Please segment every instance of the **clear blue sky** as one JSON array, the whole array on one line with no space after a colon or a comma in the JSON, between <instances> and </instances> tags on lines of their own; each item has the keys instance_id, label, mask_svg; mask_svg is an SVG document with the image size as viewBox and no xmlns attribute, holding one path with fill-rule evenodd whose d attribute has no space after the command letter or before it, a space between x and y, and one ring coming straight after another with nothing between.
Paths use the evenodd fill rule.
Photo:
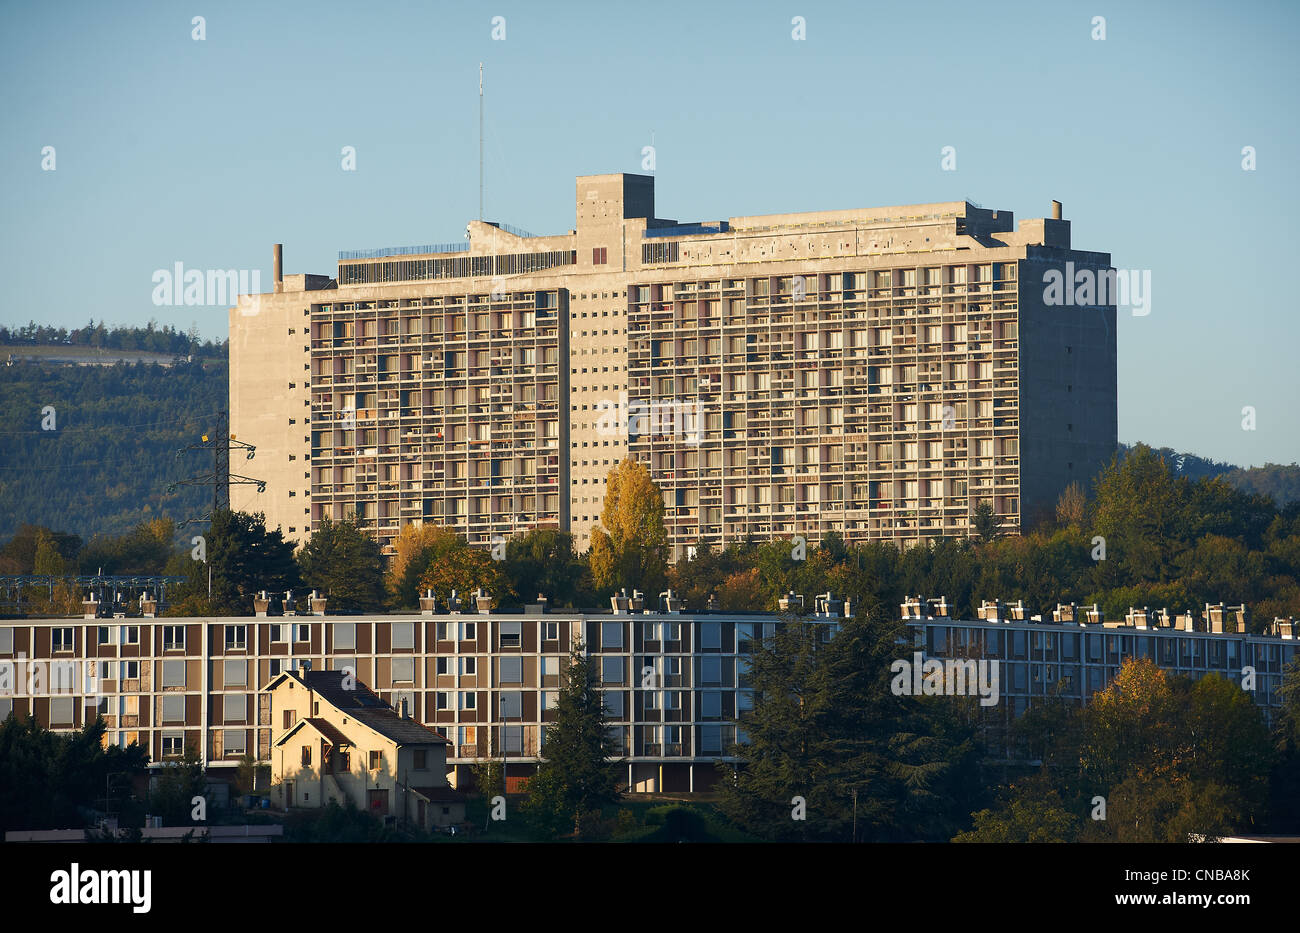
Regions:
<instances>
[{"instance_id":1,"label":"clear blue sky","mask_svg":"<svg viewBox=\"0 0 1300 933\"><path fill-rule=\"evenodd\" d=\"M286 272L334 273L337 250L458 240L477 211L477 65L487 68L487 217L545 234L572 228L576 174L641 170L641 150L655 134L658 213L681 220L962 199L1029 217L1045 215L1051 198L1063 200L1077 248L1110 251L1115 267L1152 270L1152 313L1119 322L1120 439L1164 445L1241 464L1300 461L1296 297L1287 282L1300 254L1297 107L1300 4L1185 2L874 3L789 1L778 3L132 3L7 3L0 10L0 71L5 89L4 144L0 149L0 242L8 271L0 324L164 323L224 337L226 308L154 307L152 274L160 268L259 268L269 290L272 242L284 242ZM357 172L341 171L342 147L357 148ZM957 147L957 171L941 171L942 147ZM1258 170L1242 171L1241 149L1256 147ZM56 147L56 171L40 170L44 146ZM192 40L192 16L206 16L206 40ZM1257 430L1243 431L1241 408L1256 408ZM506 17L506 40L491 39L493 16ZM795 15L806 19L806 41L790 38ZM1091 39L1096 15L1106 16L1106 40Z\"/></svg>"}]
</instances>

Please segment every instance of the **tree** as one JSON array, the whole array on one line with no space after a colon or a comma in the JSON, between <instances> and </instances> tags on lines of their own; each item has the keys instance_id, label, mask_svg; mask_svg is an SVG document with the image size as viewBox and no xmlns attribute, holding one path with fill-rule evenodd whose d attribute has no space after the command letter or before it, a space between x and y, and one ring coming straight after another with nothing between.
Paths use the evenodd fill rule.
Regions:
<instances>
[{"instance_id":1,"label":"tree","mask_svg":"<svg viewBox=\"0 0 1300 933\"><path fill-rule=\"evenodd\" d=\"M193 746L187 745L181 760L165 762L157 773L149 800L151 812L162 817L165 824L174 826L191 824L195 797L204 797L207 781L203 771L202 760Z\"/></svg>"},{"instance_id":2,"label":"tree","mask_svg":"<svg viewBox=\"0 0 1300 933\"><path fill-rule=\"evenodd\" d=\"M538 528L513 538L507 543L504 572L510 581L510 587L522 601L531 601L536 595L545 595L552 606L576 606L582 589L583 566L576 558L571 533L549 528Z\"/></svg>"},{"instance_id":3,"label":"tree","mask_svg":"<svg viewBox=\"0 0 1300 933\"><path fill-rule=\"evenodd\" d=\"M581 838L593 812L621 798L618 788L619 763L614 759L619 747L611 735L602 692L597 689L596 662L579 643L572 650L558 695L554 722L546 727L537 773L528 782L528 796L524 806L527 812L541 823L557 830L562 826L571 826L575 837Z\"/></svg>"},{"instance_id":4,"label":"tree","mask_svg":"<svg viewBox=\"0 0 1300 933\"><path fill-rule=\"evenodd\" d=\"M417 607L420 594L420 578L432 561L456 548L460 542L453 529L430 524L417 525L412 523L403 526L393 543L394 553L389 563L387 583L390 604L393 609L413 609Z\"/></svg>"},{"instance_id":5,"label":"tree","mask_svg":"<svg viewBox=\"0 0 1300 933\"><path fill-rule=\"evenodd\" d=\"M1058 500L1055 511L1058 524L1062 527L1082 527L1086 519L1086 509L1087 503L1086 496L1081 486L1076 482L1071 482L1061 494Z\"/></svg>"},{"instance_id":6,"label":"tree","mask_svg":"<svg viewBox=\"0 0 1300 933\"><path fill-rule=\"evenodd\" d=\"M298 561L304 586L328 594L330 608L337 612L368 612L383 609L385 598L382 551L378 543L351 518L336 522L325 516L299 554Z\"/></svg>"},{"instance_id":7,"label":"tree","mask_svg":"<svg viewBox=\"0 0 1300 933\"><path fill-rule=\"evenodd\" d=\"M997 535L998 529L1000 524L991 504L982 500L976 506L972 513L971 526L982 542L992 541Z\"/></svg>"},{"instance_id":8,"label":"tree","mask_svg":"<svg viewBox=\"0 0 1300 933\"><path fill-rule=\"evenodd\" d=\"M636 459L629 457L610 470L607 478L605 500L599 524L593 528L589 560L596 588L606 593L623 588L639 588L651 594L658 593L665 580L667 568L667 534L664 523L664 505L661 491L653 482L647 469Z\"/></svg>"},{"instance_id":9,"label":"tree","mask_svg":"<svg viewBox=\"0 0 1300 933\"><path fill-rule=\"evenodd\" d=\"M508 581L500 569L500 562L494 561L485 549L472 547L457 539L451 549L439 554L433 547L427 550L429 561L422 572L419 584L421 591L430 590L445 599L454 589L462 599L480 588L493 597L496 606L513 598Z\"/></svg>"},{"instance_id":10,"label":"tree","mask_svg":"<svg viewBox=\"0 0 1300 933\"><path fill-rule=\"evenodd\" d=\"M280 530L267 531L264 514L222 510L215 513L209 530L205 536L209 568L192 561L187 581L175 595L176 601L202 602L206 596L207 578L205 571L210 569L212 582L211 613L218 615L247 615L251 611L253 595L262 590L274 593L298 587L299 571L293 555L293 544L285 541Z\"/></svg>"}]
</instances>

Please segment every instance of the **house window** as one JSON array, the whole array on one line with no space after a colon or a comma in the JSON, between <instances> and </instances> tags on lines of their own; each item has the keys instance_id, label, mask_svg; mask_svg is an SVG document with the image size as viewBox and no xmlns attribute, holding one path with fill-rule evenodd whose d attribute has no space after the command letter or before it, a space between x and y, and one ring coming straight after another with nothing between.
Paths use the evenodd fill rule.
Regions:
<instances>
[{"instance_id":1,"label":"house window","mask_svg":"<svg viewBox=\"0 0 1300 933\"><path fill-rule=\"evenodd\" d=\"M546 622L544 625L544 640L554 641L559 639L559 624L555 622Z\"/></svg>"},{"instance_id":2,"label":"house window","mask_svg":"<svg viewBox=\"0 0 1300 933\"><path fill-rule=\"evenodd\" d=\"M72 652L74 645L74 629L69 627L52 628L52 650L56 652Z\"/></svg>"},{"instance_id":3,"label":"house window","mask_svg":"<svg viewBox=\"0 0 1300 933\"><path fill-rule=\"evenodd\" d=\"M604 657L602 660L602 683L615 683L620 684L624 682L624 671L623 658L619 657Z\"/></svg>"},{"instance_id":4,"label":"house window","mask_svg":"<svg viewBox=\"0 0 1300 933\"><path fill-rule=\"evenodd\" d=\"M294 642L310 642L310 626L307 624L293 624L292 629L293 627Z\"/></svg>"},{"instance_id":5,"label":"house window","mask_svg":"<svg viewBox=\"0 0 1300 933\"><path fill-rule=\"evenodd\" d=\"M335 649L356 649L356 623L333 623L333 637Z\"/></svg>"},{"instance_id":6,"label":"house window","mask_svg":"<svg viewBox=\"0 0 1300 933\"><path fill-rule=\"evenodd\" d=\"M121 631L122 645L139 645L140 633L139 626L122 626Z\"/></svg>"},{"instance_id":7,"label":"house window","mask_svg":"<svg viewBox=\"0 0 1300 933\"><path fill-rule=\"evenodd\" d=\"M593 247L593 265L598 265L607 264L608 261L607 257L608 251L608 247Z\"/></svg>"},{"instance_id":8,"label":"house window","mask_svg":"<svg viewBox=\"0 0 1300 933\"><path fill-rule=\"evenodd\" d=\"M460 692L460 710L476 710L476 694L473 692Z\"/></svg>"},{"instance_id":9,"label":"house window","mask_svg":"<svg viewBox=\"0 0 1300 933\"><path fill-rule=\"evenodd\" d=\"M504 726L503 731L504 740L503 744L505 753L510 754L522 754L522 742L523 728L520 724L515 726Z\"/></svg>"},{"instance_id":10,"label":"house window","mask_svg":"<svg viewBox=\"0 0 1300 933\"><path fill-rule=\"evenodd\" d=\"M312 763L312 749L310 745L303 745L301 748L301 766L305 768L311 767Z\"/></svg>"},{"instance_id":11,"label":"house window","mask_svg":"<svg viewBox=\"0 0 1300 933\"><path fill-rule=\"evenodd\" d=\"M439 675L447 675L450 673L449 666L450 659L446 657L438 657L436 660L436 673Z\"/></svg>"},{"instance_id":12,"label":"house window","mask_svg":"<svg viewBox=\"0 0 1300 933\"><path fill-rule=\"evenodd\" d=\"M135 661L125 661L120 663L120 680L135 680L139 678L139 662Z\"/></svg>"},{"instance_id":13,"label":"house window","mask_svg":"<svg viewBox=\"0 0 1300 933\"><path fill-rule=\"evenodd\" d=\"M476 658L472 657L465 657L460 659L461 665L461 676L472 676L476 675Z\"/></svg>"},{"instance_id":14,"label":"house window","mask_svg":"<svg viewBox=\"0 0 1300 933\"><path fill-rule=\"evenodd\" d=\"M436 710L445 710L449 708L449 692L440 691L436 693Z\"/></svg>"},{"instance_id":15,"label":"house window","mask_svg":"<svg viewBox=\"0 0 1300 933\"><path fill-rule=\"evenodd\" d=\"M500 639L500 647L505 648L518 648L521 644L521 633L522 623L518 622L502 622L499 629Z\"/></svg>"},{"instance_id":16,"label":"house window","mask_svg":"<svg viewBox=\"0 0 1300 933\"><path fill-rule=\"evenodd\" d=\"M413 755L413 770L422 771L428 770L428 755L427 750L416 749Z\"/></svg>"},{"instance_id":17,"label":"house window","mask_svg":"<svg viewBox=\"0 0 1300 933\"><path fill-rule=\"evenodd\" d=\"M371 750L369 753L368 766L370 771L376 771L380 769L382 764L382 753L377 750Z\"/></svg>"},{"instance_id":18,"label":"house window","mask_svg":"<svg viewBox=\"0 0 1300 933\"><path fill-rule=\"evenodd\" d=\"M705 657L700 659L700 684L721 684L721 659L717 657Z\"/></svg>"},{"instance_id":19,"label":"house window","mask_svg":"<svg viewBox=\"0 0 1300 933\"><path fill-rule=\"evenodd\" d=\"M392 679L394 683L414 683L414 679L415 663L414 658L394 658L392 662Z\"/></svg>"},{"instance_id":20,"label":"house window","mask_svg":"<svg viewBox=\"0 0 1300 933\"><path fill-rule=\"evenodd\" d=\"M246 732L243 730L223 730L223 748L225 756L242 756L246 751Z\"/></svg>"},{"instance_id":21,"label":"house window","mask_svg":"<svg viewBox=\"0 0 1300 933\"><path fill-rule=\"evenodd\" d=\"M111 634L112 629L107 626L99 626L97 629L97 640L99 645L108 645L112 643Z\"/></svg>"},{"instance_id":22,"label":"house window","mask_svg":"<svg viewBox=\"0 0 1300 933\"><path fill-rule=\"evenodd\" d=\"M185 630L183 626L163 626L163 648L165 651L174 650L185 650Z\"/></svg>"},{"instance_id":23,"label":"house window","mask_svg":"<svg viewBox=\"0 0 1300 933\"><path fill-rule=\"evenodd\" d=\"M500 668L500 683L506 683L517 684L522 683L522 658L516 657L504 657L499 660Z\"/></svg>"},{"instance_id":24,"label":"house window","mask_svg":"<svg viewBox=\"0 0 1300 933\"><path fill-rule=\"evenodd\" d=\"M184 750L184 737L182 732L165 732L162 736L162 756L165 758L178 758L183 756Z\"/></svg>"},{"instance_id":25,"label":"house window","mask_svg":"<svg viewBox=\"0 0 1300 933\"><path fill-rule=\"evenodd\" d=\"M288 626L277 624L270 625L270 641L273 643L285 643L288 639Z\"/></svg>"},{"instance_id":26,"label":"house window","mask_svg":"<svg viewBox=\"0 0 1300 933\"><path fill-rule=\"evenodd\" d=\"M296 710L285 710L283 713L283 728L286 730L290 729L297 721L297 717Z\"/></svg>"},{"instance_id":27,"label":"house window","mask_svg":"<svg viewBox=\"0 0 1300 933\"><path fill-rule=\"evenodd\" d=\"M225 646L226 650L246 650L247 628L245 625L227 625L225 628Z\"/></svg>"},{"instance_id":28,"label":"house window","mask_svg":"<svg viewBox=\"0 0 1300 933\"><path fill-rule=\"evenodd\" d=\"M462 623L461 632L461 640L466 641L472 641L476 639L476 624L472 622Z\"/></svg>"}]
</instances>

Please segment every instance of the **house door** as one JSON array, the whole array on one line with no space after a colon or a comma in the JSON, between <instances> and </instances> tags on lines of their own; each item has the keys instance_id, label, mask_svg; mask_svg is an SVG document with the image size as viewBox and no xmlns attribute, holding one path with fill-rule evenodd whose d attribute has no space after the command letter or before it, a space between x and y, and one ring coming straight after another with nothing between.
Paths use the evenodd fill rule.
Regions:
<instances>
[{"instance_id":1,"label":"house door","mask_svg":"<svg viewBox=\"0 0 1300 933\"><path fill-rule=\"evenodd\" d=\"M388 791L385 789L372 789L368 791L368 807L371 813L375 815L382 816L388 815L389 811L388 804Z\"/></svg>"},{"instance_id":2,"label":"house door","mask_svg":"<svg viewBox=\"0 0 1300 933\"><path fill-rule=\"evenodd\" d=\"M291 808L295 806L294 799L294 783L290 781L291 782L285 782L285 805L286 809Z\"/></svg>"}]
</instances>

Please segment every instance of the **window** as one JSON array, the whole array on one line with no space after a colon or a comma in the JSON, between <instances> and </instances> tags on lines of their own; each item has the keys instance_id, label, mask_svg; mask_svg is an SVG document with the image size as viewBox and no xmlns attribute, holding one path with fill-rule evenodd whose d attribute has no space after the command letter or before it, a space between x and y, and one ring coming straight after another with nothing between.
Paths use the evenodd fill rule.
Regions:
<instances>
[{"instance_id":1,"label":"window","mask_svg":"<svg viewBox=\"0 0 1300 933\"><path fill-rule=\"evenodd\" d=\"M410 622L392 623L392 650L408 650L414 648L414 623Z\"/></svg>"},{"instance_id":2,"label":"window","mask_svg":"<svg viewBox=\"0 0 1300 933\"><path fill-rule=\"evenodd\" d=\"M620 684L624 682L623 658L619 657L603 657L601 670L603 683L616 683Z\"/></svg>"},{"instance_id":3,"label":"window","mask_svg":"<svg viewBox=\"0 0 1300 933\"><path fill-rule=\"evenodd\" d=\"M248 662L244 660L233 661L228 660L223 663L223 683L225 687L243 687L248 685L247 670Z\"/></svg>"},{"instance_id":4,"label":"window","mask_svg":"<svg viewBox=\"0 0 1300 933\"><path fill-rule=\"evenodd\" d=\"M435 694L435 706L436 710L447 710L449 707L449 693L444 691L440 691Z\"/></svg>"},{"instance_id":5,"label":"window","mask_svg":"<svg viewBox=\"0 0 1300 933\"><path fill-rule=\"evenodd\" d=\"M186 687L186 663L181 660L163 660L162 665L162 687Z\"/></svg>"},{"instance_id":6,"label":"window","mask_svg":"<svg viewBox=\"0 0 1300 933\"><path fill-rule=\"evenodd\" d=\"M706 726L700 727L701 741L701 752L706 754L710 753L715 754L720 754L722 750L721 745L721 735L722 731L720 726Z\"/></svg>"},{"instance_id":7,"label":"window","mask_svg":"<svg viewBox=\"0 0 1300 933\"><path fill-rule=\"evenodd\" d=\"M185 627L176 625L178 626L163 626L163 648L165 651L172 650L185 650Z\"/></svg>"},{"instance_id":8,"label":"window","mask_svg":"<svg viewBox=\"0 0 1300 933\"><path fill-rule=\"evenodd\" d=\"M392 681L395 683L414 683L415 662L415 658L394 658L392 661Z\"/></svg>"},{"instance_id":9,"label":"window","mask_svg":"<svg viewBox=\"0 0 1300 933\"><path fill-rule=\"evenodd\" d=\"M523 728L520 724L513 726L505 726L503 729L503 749L506 754L522 754L522 748Z\"/></svg>"},{"instance_id":10,"label":"window","mask_svg":"<svg viewBox=\"0 0 1300 933\"><path fill-rule=\"evenodd\" d=\"M721 646L721 623L715 622L704 622L701 627L701 648L704 650L720 650Z\"/></svg>"},{"instance_id":11,"label":"window","mask_svg":"<svg viewBox=\"0 0 1300 933\"><path fill-rule=\"evenodd\" d=\"M601 626L601 642L602 650L614 650L623 648L623 624L616 622L603 622Z\"/></svg>"},{"instance_id":12,"label":"window","mask_svg":"<svg viewBox=\"0 0 1300 933\"><path fill-rule=\"evenodd\" d=\"M465 657L460 659L461 676L472 676L476 675L477 661L476 657Z\"/></svg>"},{"instance_id":13,"label":"window","mask_svg":"<svg viewBox=\"0 0 1300 933\"><path fill-rule=\"evenodd\" d=\"M184 750L184 736L182 732L164 732L162 736L162 756L165 758L177 758L182 757Z\"/></svg>"},{"instance_id":14,"label":"window","mask_svg":"<svg viewBox=\"0 0 1300 933\"><path fill-rule=\"evenodd\" d=\"M120 680L137 680L139 677L139 662L135 661L125 661L120 663Z\"/></svg>"},{"instance_id":15,"label":"window","mask_svg":"<svg viewBox=\"0 0 1300 933\"><path fill-rule=\"evenodd\" d=\"M97 629L97 640L99 645L108 645L112 643L112 639L111 635L112 629L107 626L99 626Z\"/></svg>"},{"instance_id":16,"label":"window","mask_svg":"<svg viewBox=\"0 0 1300 933\"><path fill-rule=\"evenodd\" d=\"M246 650L247 628L245 625L227 625L225 628L225 646L226 650Z\"/></svg>"},{"instance_id":17,"label":"window","mask_svg":"<svg viewBox=\"0 0 1300 933\"><path fill-rule=\"evenodd\" d=\"M368 766L369 770L374 771L380 770L382 763L382 753L377 750L370 750L368 758Z\"/></svg>"},{"instance_id":18,"label":"window","mask_svg":"<svg viewBox=\"0 0 1300 933\"><path fill-rule=\"evenodd\" d=\"M542 710L549 710L557 708L558 702L558 697L556 692L552 691L544 691L541 695L541 702Z\"/></svg>"},{"instance_id":19,"label":"window","mask_svg":"<svg viewBox=\"0 0 1300 933\"><path fill-rule=\"evenodd\" d=\"M304 768L309 768L312 764L312 749L310 745L303 745L301 748L301 766Z\"/></svg>"},{"instance_id":20,"label":"window","mask_svg":"<svg viewBox=\"0 0 1300 933\"><path fill-rule=\"evenodd\" d=\"M56 652L72 652L74 645L74 629L70 627L59 627L52 629L52 650Z\"/></svg>"},{"instance_id":21,"label":"window","mask_svg":"<svg viewBox=\"0 0 1300 933\"><path fill-rule=\"evenodd\" d=\"M443 656L441 656L436 659L436 673L439 675L447 675L450 673L449 666L450 658Z\"/></svg>"},{"instance_id":22,"label":"window","mask_svg":"<svg viewBox=\"0 0 1300 933\"><path fill-rule=\"evenodd\" d=\"M310 642L310 626L306 623L301 624L296 623L292 625L293 631L293 639L295 643Z\"/></svg>"},{"instance_id":23,"label":"window","mask_svg":"<svg viewBox=\"0 0 1300 933\"><path fill-rule=\"evenodd\" d=\"M476 694L473 692L460 692L460 710L476 710Z\"/></svg>"},{"instance_id":24,"label":"window","mask_svg":"<svg viewBox=\"0 0 1300 933\"><path fill-rule=\"evenodd\" d=\"M162 722L185 722L185 699L182 695L175 694L162 697Z\"/></svg>"},{"instance_id":25,"label":"window","mask_svg":"<svg viewBox=\"0 0 1300 933\"><path fill-rule=\"evenodd\" d=\"M246 717L247 703L246 696L242 694L225 694L223 698L223 722L243 722Z\"/></svg>"},{"instance_id":26,"label":"window","mask_svg":"<svg viewBox=\"0 0 1300 933\"><path fill-rule=\"evenodd\" d=\"M721 692L717 691L706 691L701 694L701 717L707 719L721 718Z\"/></svg>"},{"instance_id":27,"label":"window","mask_svg":"<svg viewBox=\"0 0 1300 933\"><path fill-rule=\"evenodd\" d=\"M223 748L225 756L241 756L245 754L246 750L246 732L243 730L223 730Z\"/></svg>"},{"instance_id":28,"label":"window","mask_svg":"<svg viewBox=\"0 0 1300 933\"><path fill-rule=\"evenodd\" d=\"M413 770L422 771L428 770L428 754L427 750L421 749L416 749L413 754Z\"/></svg>"},{"instance_id":29,"label":"window","mask_svg":"<svg viewBox=\"0 0 1300 933\"><path fill-rule=\"evenodd\" d=\"M500 647L505 648L518 648L521 644L521 635L522 623L518 622L502 622L499 629L500 641Z\"/></svg>"},{"instance_id":30,"label":"window","mask_svg":"<svg viewBox=\"0 0 1300 933\"><path fill-rule=\"evenodd\" d=\"M472 641L476 639L476 624L472 622L466 622L461 624L461 640L468 641Z\"/></svg>"},{"instance_id":31,"label":"window","mask_svg":"<svg viewBox=\"0 0 1300 933\"><path fill-rule=\"evenodd\" d=\"M285 643L288 639L288 626L277 624L270 625L270 641L273 643Z\"/></svg>"},{"instance_id":32,"label":"window","mask_svg":"<svg viewBox=\"0 0 1300 933\"><path fill-rule=\"evenodd\" d=\"M139 645L140 633L139 626L123 626L121 629L121 644L126 645Z\"/></svg>"},{"instance_id":33,"label":"window","mask_svg":"<svg viewBox=\"0 0 1300 933\"><path fill-rule=\"evenodd\" d=\"M603 705L606 712L610 718L617 719L624 719L624 694L619 691L608 691L603 693Z\"/></svg>"},{"instance_id":34,"label":"window","mask_svg":"<svg viewBox=\"0 0 1300 933\"><path fill-rule=\"evenodd\" d=\"M522 715L521 711L522 703L522 693L518 691L504 691L500 694L501 700L501 713L503 718L518 718Z\"/></svg>"},{"instance_id":35,"label":"window","mask_svg":"<svg viewBox=\"0 0 1300 933\"><path fill-rule=\"evenodd\" d=\"M721 659L718 657L705 657L700 659L700 684L721 684Z\"/></svg>"},{"instance_id":36,"label":"window","mask_svg":"<svg viewBox=\"0 0 1300 933\"><path fill-rule=\"evenodd\" d=\"M55 697L50 699L50 726L72 725L74 721L74 697Z\"/></svg>"},{"instance_id":37,"label":"window","mask_svg":"<svg viewBox=\"0 0 1300 933\"><path fill-rule=\"evenodd\" d=\"M500 668L500 682L513 684L522 683L522 658L516 657L504 657L499 660Z\"/></svg>"},{"instance_id":38,"label":"window","mask_svg":"<svg viewBox=\"0 0 1300 933\"><path fill-rule=\"evenodd\" d=\"M544 625L544 640L554 641L559 639L559 624L556 622L546 622Z\"/></svg>"}]
</instances>

